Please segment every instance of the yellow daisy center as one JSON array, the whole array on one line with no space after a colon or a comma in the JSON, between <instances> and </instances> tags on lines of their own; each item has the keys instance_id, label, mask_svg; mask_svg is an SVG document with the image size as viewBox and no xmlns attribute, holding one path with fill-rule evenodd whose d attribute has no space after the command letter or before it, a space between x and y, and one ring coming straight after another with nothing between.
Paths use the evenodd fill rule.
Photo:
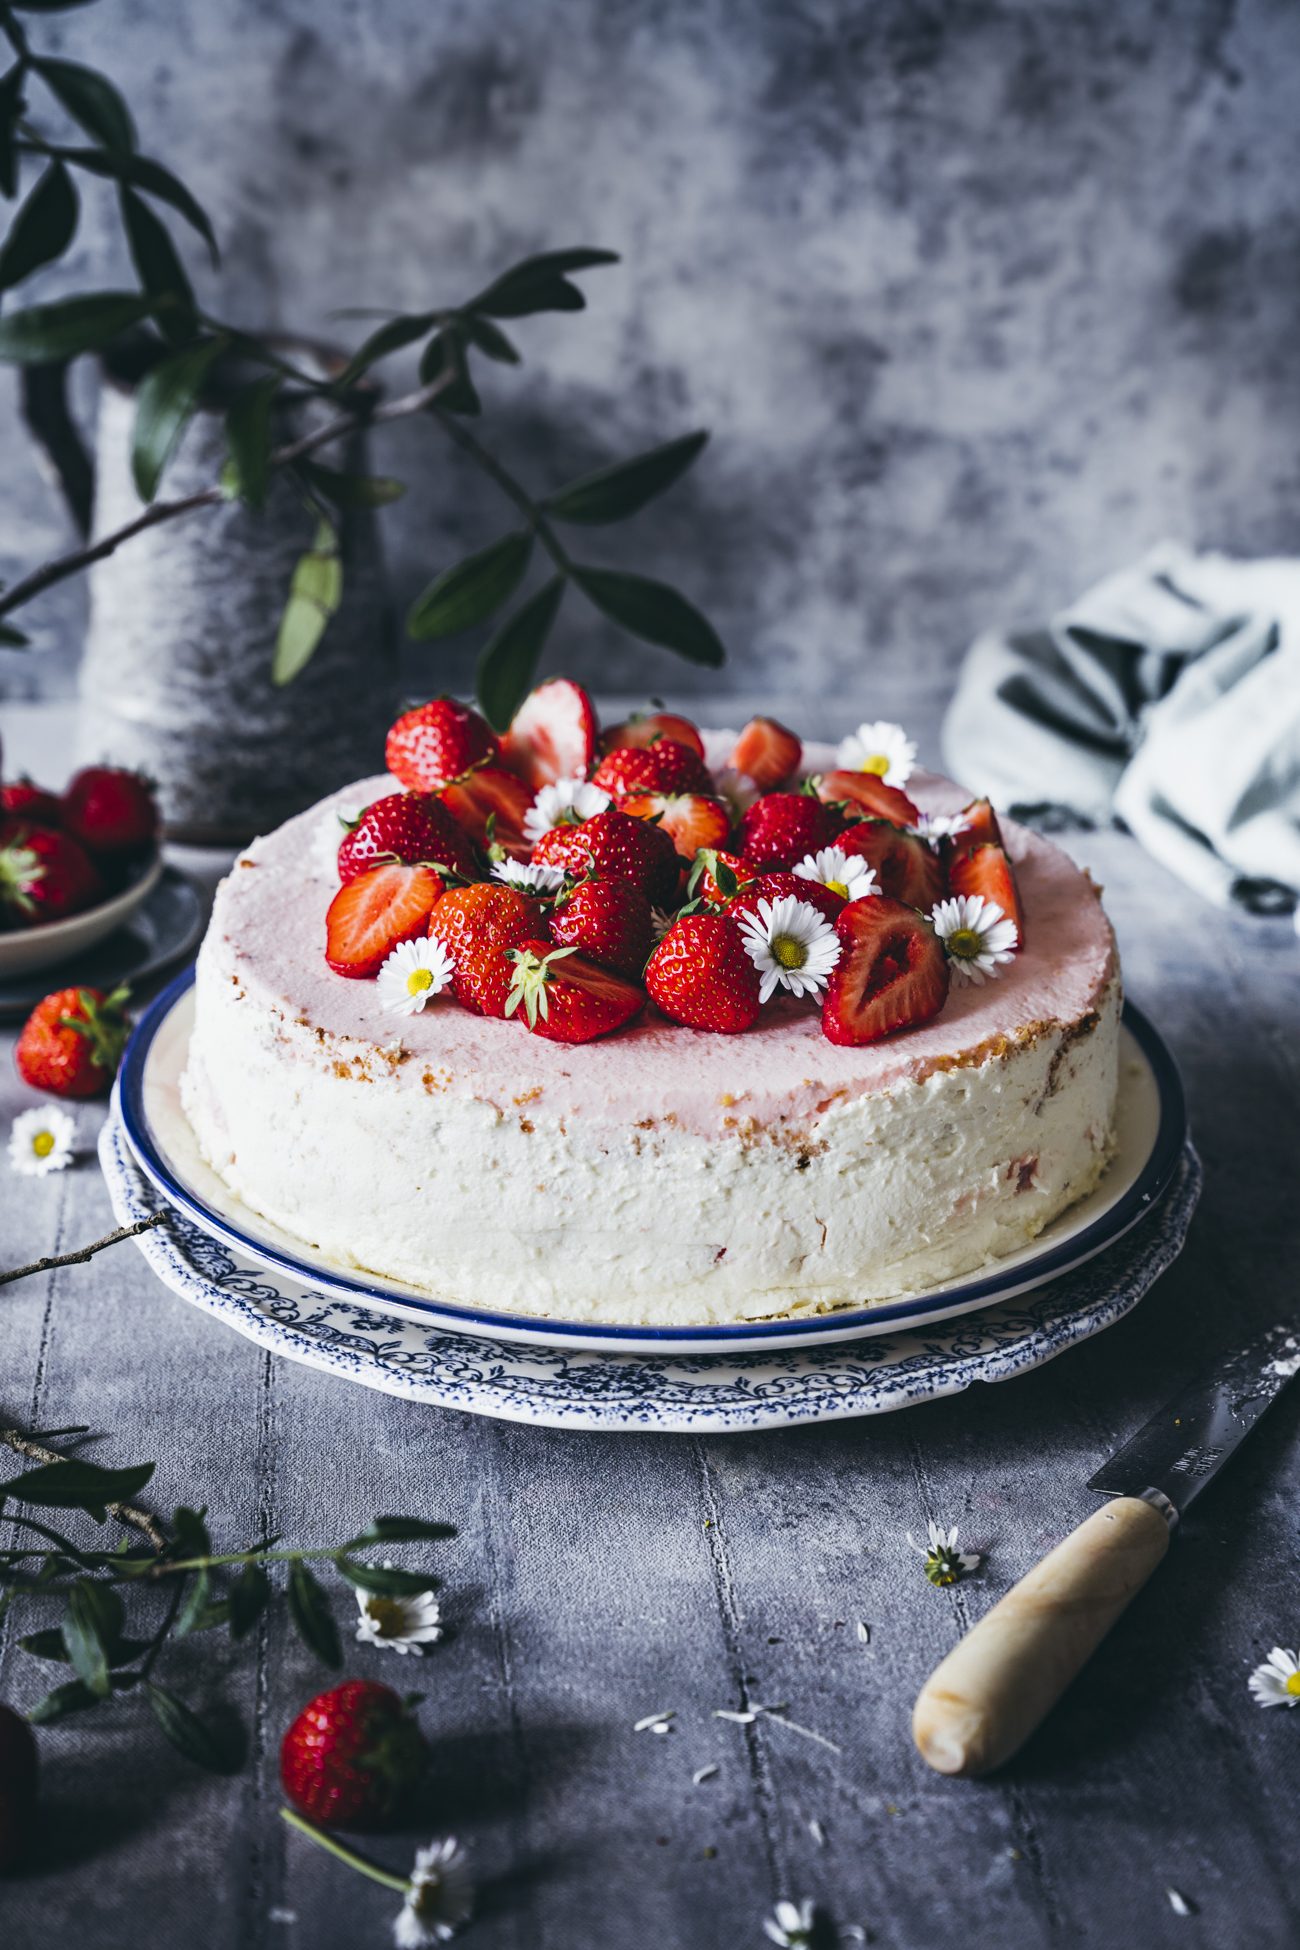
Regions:
<instances>
[{"instance_id":1,"label":"yellow daisy center","mask_svg":"<svg viewBox=\"0 0 1300 1950\"><path fill-rule=\"evenodd\" d=\"M408 994L414 996L430 989L433 984L433 976L432 971L425 967L412 969L408 975L406 985Z\"/></svg>"},{"instance_id":2,"label":"yellow daisy center","mask_svg":"<svg viewBox=\"0 0 1300 1950\"><path fill-rule=\"evenodd\" d=\"M53 1151L55 1143L54 1135L49 1130L42 1130L35 1135L32 1140L32 1149L37 1157L45 1158Z\"/></svg>"},{"instance_id":3,"label":"yellow daisy center","mask_svg":"<svg viewBox=\"0 0 1300 1950\"><path fill-rule=\"evenodd\" d=\"M779 935L771 942L771 950L775 960L785 969L798 969L803 967L807 960L807 950L804 944L791 936Z\"/></svg>"},{"instance_id":4,"label":"yellow daisy center","mask_svg":"<svg viewBox=\"0 0 1300 1950\"><path fill-rule=\"evenodd\" d=\"M403 1636L407 1622L404 1608L398 1600L371 1595L367 1599L367 1613L382 1638L395 1638Z\"/></svg>"},{"instance_id":5,"label":"yellow daisy center","mask_svg":"<svg viewBox=\"0 0 1300 1950\"><path fill-rule=\"evenodd\" d=\"M1285 1692L1292 1697L1300 1697L1300 1671L1290 1673L1285 1682Z\"/></svg>"},{"instance_id":6,"label":"yellow daisy center","mask_svg":"<svg viewBox=\"0 0 1300 1950\"><path fill-rule=\"evenodd\" d=\"M890 768L890 760L887 754L877 752L866 756L862 761L859 769L863 772L882 777L886 775Z\"/></svg>"},{"instance_id":7,"label":"yellow daisy center","mask_svg":"<svg viewBox=\"0 0 1300 1950\"><path fill-rule=\"evenodd\" d=\"M945 946L954 957L965 959L976 959L983 951L983 938L976 930L968 928L958 928L948 935Z\"/></svg>"},{"instance_id":8,"label":"yellow daisy center","mask_svg":"<svg viewBox=\"0 0 1300 1950\"><path fill-rule=\"evenodd\" d=\"M831 879L825 883L828 889L844 899L848 899L848 887L843 881Z\"/></svg>"}]
</instances>

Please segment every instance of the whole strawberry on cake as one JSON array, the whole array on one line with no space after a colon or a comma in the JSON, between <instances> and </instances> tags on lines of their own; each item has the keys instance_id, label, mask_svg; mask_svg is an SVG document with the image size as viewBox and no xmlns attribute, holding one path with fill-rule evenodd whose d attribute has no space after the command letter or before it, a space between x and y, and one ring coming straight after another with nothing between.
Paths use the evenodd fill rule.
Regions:
<instances>
[{"instance_id":1,"label":"whole strawberry on cake","mask_svg":"<svg viewBox=\"0 0 1300 1950\"><path fill-rule=\"evenodd\" d=\"M1095 886L1059 849L915 765L915 747L896 724L863 723L835 748L811 746L768 717L724 735L660 711L605 729L581 687L560 677L537 688L501 738L468 706L442 698L403 714L388 736L388 773L345 789L248 848L221 887L198 964L195 1024L181 1097L205 1158L245 1204L346 1267L406 1283L452 1303L574 1322L689 1325L780 1317L883 1301L973 1270L1018 1249L1097 1183L1112 1152L1121 985L1114 940Z\"/></svg>"}]
</instances>

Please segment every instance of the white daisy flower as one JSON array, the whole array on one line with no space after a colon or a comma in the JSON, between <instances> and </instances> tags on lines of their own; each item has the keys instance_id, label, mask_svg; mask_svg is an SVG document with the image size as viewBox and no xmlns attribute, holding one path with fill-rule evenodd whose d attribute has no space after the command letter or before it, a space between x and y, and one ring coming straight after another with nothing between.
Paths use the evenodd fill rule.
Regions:
<instances>
[{"instance_id":1,"label":"white daisy flower","mask_svg":"<svg viewBox=\"0 0 1300 1950\"><path fill-rule=\"evenodd\" d=\"M951 815L935 814L921 811L917 825L910 829L937 851L945 839L954 838L969 830L971 823L965 814L960 813Z\"/></svg>"},{"instance_id":2,"label":"white daisy flower","mask_svg":"<svg viewBox=\"0 0 1300 1950\"><path fill-rule=\"evenodd\" d=\"M831 846L807 856L792 868L796 876L824 885L850 902L873 895L879 891L875 872L860 855L846 854L841 848Z\"/></svg>"},{"instance_id":3,"label":"white daisy flower","mask_svg":"<svg viewBox=\"0 0 1300 1950\"><path fill-rule=\"evenodd\" d=\"M70 1113L55 1104L30 1109L19 1114L12 1123L8 1144L9 1161L12 1169L23 1175L43 1175L66 1168L74 1158L75 1121Z\"/></svg>"},{"instance_id":4,"label":"white daisy flower","mask_svg":"<svg viewBox=\"0 0 1300 1950\"><path fill-rule=\"evenodd\" d=\"M764 1920L763 1929L770 1941L782 1950L805 1950L812 1943L815 1918L815 1904L811 1898L806 1898L798 1905L788 1900L781 1900L776 1904L774 1916Z\"/></svg>"},{"instance_id":5,"label":"white daisy flower","mask_svg":"<svg viewBox=\"0 0 1300 1950\"><path fill-rule=\"evenodd\" d=\"M558 825L579 823L608 809L613 803L610 795L582 778L567 778L541 788L524 818L523 827L524 837L534 844L547 832Z\"/></svg>"},{"instance_id":6,"label":"white daisy flower","mask_svg":"<svg viewBox=\"0 0 1300 1950\"><path fill-rule=\"evenodd\" d=\"M998 905L978 894L954 897L937 903L931 912L930 919L948 957L951 973L958 981L978 984L997 975L999 965L1010 961L1019 939L1017 928Z\"/></svg>"},{"instance_id":7,"label":"white daisy flower","mask_svg":"<svg viewBox=\"0 0 1300 1950\"><path fill-rule=\"evenodd\" d=\"M460 1926L469 1920L473 1908L474 1892L465 1849L452 1837L417 1851L402 1909L393 1922L393 1937L398 1950L425 1950L430 1946L450 1940Z\"/></svg>"},{"instance_id":8,"label":"white daisy flower","mask_svg":"<svg viewBox=\"0 0 1300 1950\"><path fill-rule=\"evenodd\" d=\"M834 928L815 907L790 895L774 901L759 899L756 911L738 916L745 949L761 976L760 1000L765 1003L780 986L796 996L820 994L843 949Z\"/></svg>"},{"instance_id":9,"label":"white daisy flower","mask_svg":"<svg viewBox=\"0 0 1300 1950\"><path fill-rule=\"evenodd\" d=\"M317 878L338 882L338 850L349 829L359 821L366 809L359 807L348 811L336 810L325 813L317 823L313 837L312 850L312 865Z\"/></svg>"},{"instance_id":10,"label":"white daisy flower","mask_svg":"<svg viewBox=\"0 0 1300 1950\"><path fill-rule=\"evenodd\" d=\"M656 943L661 941L675 921L675 915L657 906L652 906L651 911L652 933L653 938Z\"/></svg>"},{"instance_id":11,"label":"white daisy flower","mask_svg":"<svg viewBox=\"0 0 1300 1950\"><path fill-rule=\"evenodd\" d=\"M505 859L493 865L492 874L493 878L527 893L548 894L559 892L565 884L566 875L564 869L554 866Z\"/></svg>"},{"instance_id":12,"label":"white daisy flower","mask_svg":"<svg viewBox=\"0 0 1300 1950\"><path fill-rule=\"evenodd\" d=\"M955 1583L960 1577L977 1569L982 1559L979 1552L957 1552L958 1527L954 1525L946 1531L931 1518L927 1525L928 1545L919 1543L910 1532L906 1533L908 1542L925 1560L925 1575L936 1586L945 1586Z\"/></svg>"},{"instance_id":13,"label":"white daisy flower","mask_svg":"<svg viewBox=\"0 0 1300 1950\"><path fill-rule=\"evenodd\" d=\"M1295 1651L1275 1647L1266 1660L1251 1673L1248 1680L1249 1689L1257 1704L1263 1708L1300 1706L1300 1662Z\"/></svg>"},{"instance_id":14,"label":"white daisy flower","mask_svg":"<svg viewBox=\"0 0 1300 1950\"><path fill-rule=\"evenodd\" d=\"M447 988L453 979L453 963L444 944L425 936L399 944L387 958L379 970L377 984L379 1004L385 1012L412 1015L421 1011L427 1002Z\"/></svg>"},{"instance_id":15,"label":"white daisy flower","mask_svg":"<svg viewBox=\"0 0 1300 1950\"><path fill-rule=\"evenodd\" d=\"M748 777L727 766L713 773L717 794L728 804L734 819L738 820L761 795L760 788Z\"/></svg>"},{"instance_id":16,"label":"white daisy flower","mask_svg":"<svg viewBox=\"0 0 1300 1950\"><path fill-rule=\"evenodd\" d=\"M359 1616L355 1637L358 1642L396 1651L400 1654L421 1653L425 1645L431 1645L443 1636L439 1606L432 1590L408 1596L390 1597L358 1590L356 1594ZM393 1568L386 1560L384 1568Z\"/></svg>"},{"instance_id":17,"label":"white daisy flower","mask_svg":"<svg viewBox=\"0 0 1300 1950\"><path fill-rule=\"evenodd\" d=\"M904 786L914 770L917 753L916 745L897 724L885 720L861 724L855 733L841 742L837 750L838 769L872 773L894 788Z\"/></svg>"}]
</instances>

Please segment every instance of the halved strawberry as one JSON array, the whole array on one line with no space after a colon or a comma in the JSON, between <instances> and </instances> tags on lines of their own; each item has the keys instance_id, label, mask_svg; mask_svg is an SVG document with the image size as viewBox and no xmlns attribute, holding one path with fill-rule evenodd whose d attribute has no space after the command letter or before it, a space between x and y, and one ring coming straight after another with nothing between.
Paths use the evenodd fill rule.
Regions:
<instances>
[{"instance_id":1,"label":"halved strawberry","mask_svg":"<svg viewBox=\"0 0 1300 1950\"><path fill-rule=\"evenodd\" d=\"M509 956L515 968L505 1014L518 1014L532 1033L563 1043L584 1043L622 1028L643 1007L645 996L639 985L567 947L558 948L541 939L523 942Z\"/></svg>"},{"instance_id":2,"label":"halved strawberry","mask_svg":"<svg viewBox=\"0 0 1300 1950\"><path fill-rule=\"evenodd\" d=\"M673 901L679 883L681 864L668 835L654 822L632 818L613 807L578 824L553 827L538 840L531 857L536 863L557 866L578 876L596 870L601 878L626 878L639 886L653 905L664 907Z\"/></svg>"},{"instance_id":3,"label":"halved strawberry","mask_svg":"<svg viewBox=\"0 0 1300 1950\"><path fill-rule=\"evenodd\" d=\"M453 990L460 1004L488 1016L503 1017L514 970L507 953L522 942L540 937L546 931L541 902L497 882L481 882L467 887L450 889L436 905L428 922L429 937L443 943L453 964Z\"/></svg>"},{"instance_id":4,"label":"halved strawberry","mask_svg":"<svg viewBox=\"0 0 1300 1950\"><path fill-rule=\"evenodd\" d=\"M991 844L1004 848L1004 841L995 811L987 797L974 799L963 810L962 816L967 822L966 829L949 841L949 858L955 859L974 850L978 845Z\"/></svg>"},{"instance_id":5,"label":"halved strawberry","mask_svg":"<svg viewBox=\"0 0 1300 1950\"><path fill-rule=\"evenodd\" d=\"M425 932L432 912L443 893L443 883L433 868L389 863L371 868L341 888L332 901L326 916L326 961L334 972L352 978L373 977L396 946Z\"/></svg>"},{"instance_id":6,"label":"halved strawberry","mask_svg":"<svg viewBox=\"0 0 1300 1950\"><path fill-rule=\"evenodd\" d=\"M719 903L730 898L742 887L755 879L757 870L735 854L715 849L702 849L697 854L687 881L687 895L712 903Z\"/></svg>"},{"instance_id":7,"label":"halved strawberry","mask_svg":"<svg viewBox=\"0 0 1300 1950\"><path fill-rule=\"evenodd\" d=\"M531 788L515 774L499 766L483 765L442 788L437 796L457 825L480 847L487 848L491 821L491 842L500 845L509 857L521 860L529 859L532 845L524 836L523 823L534 797Z\"/></svg>"},{"instance_id":8,"label":"halved strawberry","mask_svg":"<svg viewBox=\"0 0 1300 1950\"><path fill-rule=\"evenodd\" d=\"M582 881L558 899L550 918L549 932L557 945L575 947L592 959L631 977L640 978L654 941L650 903L639 887L629 880L596 878Z\"/></svg>"},{"instance_id":9,"label":"halved strawberry","mask_svg":"<svg viewBox=\"0 0 1300 1950\"><path fill-rule=\"evenodd\" d=\"M394 858L402 863L439 865L466 881L476 879L480 871L467 837L439 801L419 793L390 794L371 804L344 836L338 849L338 872L344 885L384 858Z\"/></svg>"},{"instance_id":10,"label":"halved strawberry","mask_svg":"<svg viewBox=\"0 0 1300 1950\"><path fill-rule=\"evenodd\" d=\"M603 754L622 748L647 747L664 737L687 746L700 757L704 758L704 744L697 727L689 720L677 714L659 711L635 716L605 731L600 740L600 748Z\"/></svg>"},{"instance_id":11,"label":"halved strawberry","mask_svg":"<svg viewBox=\"0 0 1300 1950\"><path fill-rule=\"evenodd\" d=\"M1013 869L1009 857L1001 846L986 842L953 860L949 869L949 884L953 893L959 895L980 895L997 906L1015 924L1018 935L1017 948L1023 946L1025 935L1023 910Z\"/></svg>"},{"instance_id":12,"label":"halved strawberry","mask_svg":"<svg viewBox=\"0 0 1300 1950\"><path fill-rule=\"evenodd\" d=\"M622 747L604 757L593 775L593 784L607 792L618 802L628 797L650 794L713 793L713 781L702 759L689 747L662 737L646 747Z\"/></svg>"},{"instance_id":13,"label":"halved strawberry","mask_svg":"<svg viewBox=\"0 0 1300 1950\"><path fill-rule=\"evenodd\" d=\"M443 696L406 712L392 725L386 740L386 761L389 770L407 790L430 792L463 775L473 766L498 757L498 742L489 725L475 710Z\"/></svg>"},{"instance_id":14,"label":"halved strawberry","mask_svg":"<svg viewBox=\"0 0 1300 1950\"><path fill-rule=\"evenodd\" d=\"M814 796L802 793L773 793L758 799L741 817L737 831L740 852L748 864L770 870L785 870L832 841L840 823L834 814Z\"/></svg>"},{"instance_id":15,"label":"halved strawberry","mask_svg":"<svg viewBox=\"0 0 1300 1950\"><path fill-rule=\"evenodd\" d=\"M553 678L538 686L521 705L502 741L502 757L506 765L521 776L535 791L560 779L586 777L596 750L597 720L590 698L580 686L565 678Z\"/></svg>"},{"instance_id":16,"label":"halved strawberry","mask_svg":"<svg viewBox=\"0 0 1300 1950\"><path fill-rule=\"evenodd\" d=\"M911 907L883 896L873 896L846 905L835 924L844 949L829 978L822 1009L822 1030L830 1041L843 1046L866 1045L904 1028L916 1026L938 1014L948 996L949 974L946 955L929 921Z\"/></svg>"},{"instance_id":17,"label":"halved strawberry","mask_svg":"<svg viewBox=\"0 0 1300 1950\"><path fill-rule=\"evenodd\" d=\"M795 777L802 758L802 744L798 736L773 719L755 716L743 729L730 756L729 765L735 771L747 777L763 790L779 787Z\"/></svg>"},{"instance_id":18,"label":"halved strawberry","mask_svg":"<svg viewBox=\"0 0 1300 1950\"><path fill-rule=\"evenodd\" d=\"M823 775L816 783L817 794L824 803L845 805L858 808L869 816L887 820L899 826L913 826L919 821L919 810L906 793L872 773L840 770Z\"/></svg>"},{"instance_id":19,"label":"halved strawberry","mask_svg":"<svg viewBox=\"0 0 1300 1950\"><path fill-rule=\"evenodd\" d=\"M765 874L747 882L727 904L727 911L735 915L756 912L759 900L775 901L791 896L812 906L829 921L834 922L845 905L844 898L822 883L800 877L791 872L778 871Z\"/></svg>"},{"instance_id":20,"label":"halved strawberry","mask_svg":"<svg viewBox=\"0 0 1300 1950\"><path fill-rule=\"evenodd\" d=\"M701 794L687 793L669 795L655 794L628 797L621 801L621 810L631 817L656 820L663 831L669 835L678 854L689 862L701 848L716 849L724 843L732 828L730 811L719 799Z\"/></svg>"},{"instance_id":21,"label":"halved strawberry","mask_svg":"<svg viewBox=\"0 0 1300 1950\"><path fill-rule=\"evenodd\" d=\"M740 1033L750 1028L759 1015L760 974L746 951L737 922L729 915L696 914L681 917L669 929L647 963L645 978L649 994L665 1015L691 1028L726 1034Z\"/></svg>"},{"instance_id":22,"label":"halved strawberry","mask_svg":"<svg viewBox=\"0 0 1300 1950\"><path fill-rule=\"evenodd\" d=\"M848 825L838 835L835 844L847 854L859 854L875 869L882 894L900 901L927 913L945 892L945 875L941 860L925 841L883 820L868 818Z\"/></svg>"}]
</instances>

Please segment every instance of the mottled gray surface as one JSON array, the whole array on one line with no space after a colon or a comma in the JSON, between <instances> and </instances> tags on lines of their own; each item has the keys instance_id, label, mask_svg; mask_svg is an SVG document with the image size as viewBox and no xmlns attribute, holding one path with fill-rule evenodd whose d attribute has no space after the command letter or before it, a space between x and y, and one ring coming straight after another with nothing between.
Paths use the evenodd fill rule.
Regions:
<instances>
[{"instance_id":1,"label":"mottled gray surface","mask_svg":"<svg viewBox=\"0 0 1300 1950\"><path fill-rule=\"evenodd\" d=\"M687 487L640 523L634 558L678 578L713 614L731 648L737 684L790 673L866 703L910 664L938 684L978 625L1033 618L1162 535L1256 553L1297 547L1300 263L1294 101L1300 62L1300 12L1287 0L1028 0L959 4L687 0L384 0L105 0L37 25L38 39L102 62L131 92L147 146L177 165L211 207L226 246L225 269L199 287L248 322L332 330L329 308L362 302L408 307L465 294L513 253L562 242L597 242L626 252L625 267L590 275L587 315L523 325L528 371L487 374L488 427L537 483L701 422L717 441ZM400 596L489 532L500 510L431 429L406 428L387 439L384 460L419 484L384 524ZM64 524L15 433L11 381L0 376L0 576L62 544ZM573 604L553 660L629 688L672 682L672 661L629 645ZM30 613L48 659L0 662L0 686L67 685L81 627L75 594ZM123 275L96 198L80 242L45 288ZM460 654L416 661L428 685L465 677Z\"/></svg>"},{"instance_id":2,"label":"mottled gray surface","mask_svg":"<svg viewBox=\"0 0 1300 1950\"><path fill-rule=\"evenodd\" d=\"M1001 1777L977 1784L940 1780L912 1752L907 1723L915 1691L959 1634L1092 1506L1085 1479L1210 1354L1296 1308L1300 976L1290 927L1202 907L1119 833L1071 841L1106 889L1133 997L1156 1020L1182 1064L1206 1191L1184 1255L1130 1318L1029 1377L872 1421L729 1439L581 1436L498 1425L383 1397L265 1355L163 1290L132 1248L4 1290L0 1411L37 1428L91 1422L103 1460L158 1459L157 1501L208 1502L219 1535L341 1538L374 1510L407 1508L459 1524L459 1539L436 1549L451 1636L421 1666L354 1648L349 1669L424 1689L435 1775L418 1818L374 1853L403 1868L417 1842L451 1827L473 1845L484 1889L469 1945L489 1950L761 1950L761 1920L778 1896L815 1896L842 1925L860 1921L879 1950L926 1950L954 1940L975 1950L1290 1950L1300 1931L1294 1863L1300 1716L1256 1709L1245 1676L1274 1643L1296 1643L1298 1403L1284 1397L1186 1523L1165 1564L1044 1729ZM171 1677L248 1730L248 1765L233 1781L205 1778L161 1745L132 1702L43 1734L45 1830L37 1861L0 1891L4 1950L132 1950L141 1941L196 1950L356 1950L386 1944L395 1899L316 1854L275 1820L280 1732L323 1679L276 1615L239 1650L209 1637L203 1661L179 1652ZM108 1198L90 1155L100 1111L79 1112L87 1159L63 1176L20 1183L0 1169L0 1230L5 1264L84 1242L109 1226ZM930 1588L903 1536L931 1514L988 1543L987 1568L948 1593ZM711 1717L746 1700L788 1701L791 1717L840 1744L839 1756L768 1723L744 1730ZM0 1638L0 1696L28 1703L43 1683L13 1638ZM675 1707L680 1719L667 1739L631 1731L638 1717ZM0 1120L28 1100L5 1065ZM52 740L23 727L33 765ZM721 1772L697 1788L692 1770L714 1759ZM1175 1915L1169 1887L1195 1908Z\"/></svg>"}]
</instances>

